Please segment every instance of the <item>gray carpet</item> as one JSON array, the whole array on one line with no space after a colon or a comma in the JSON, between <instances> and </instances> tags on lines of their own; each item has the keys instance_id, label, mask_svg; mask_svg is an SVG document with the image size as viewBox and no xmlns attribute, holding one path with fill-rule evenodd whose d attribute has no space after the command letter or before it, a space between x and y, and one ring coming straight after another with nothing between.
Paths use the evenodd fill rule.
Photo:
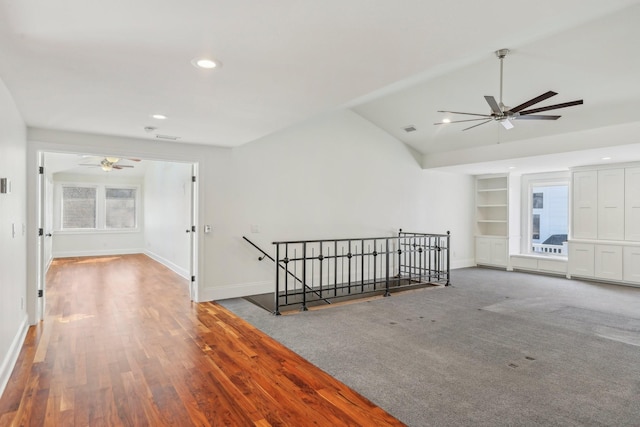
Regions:
<instances>
[{"instance_id":1,"label":"gray carpet","mask_svg":"<svg viewBox=\"0 0 640 427\"><path fill-rule=\"evenodd\" d=\"M371 301L276 317L242 299L220 301L223 305L374 402L410 426L640 426L640 289L522 273L470 268L452 271L452 286L419 290Z\"/></svg>"}]
</instances>

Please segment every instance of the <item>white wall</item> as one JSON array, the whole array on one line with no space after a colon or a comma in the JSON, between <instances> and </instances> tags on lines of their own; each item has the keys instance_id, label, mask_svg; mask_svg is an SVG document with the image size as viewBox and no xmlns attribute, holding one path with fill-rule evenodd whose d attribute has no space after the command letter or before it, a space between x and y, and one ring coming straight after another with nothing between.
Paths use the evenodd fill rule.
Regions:
<instances>
[{"instance_id":1,"label":"white wall","mask_svg":"<svg viewBox=\"0 0 640 427\"><path fill-rule=\"evenodd\" d=\"M147 162L144 184L145 225L144 230L145 250L146 254L167 266L182 276L188 278L190 274L190 234L185 231L191 228L191 187L192 165L187 163L163 162Z\"/></svg>"},{"instance_id":2,"label":"white wall","mask_svg":"<svg viewBox=\"0 0 640 427\"><path fill-rule=\"evenodd\" d=\"M29 161L35 162L37 151L101 153L106 146L113 155L159 160L171 160L198 163L199 181L197 300L203 301L269 291L274 280L274 267L268 260L257 262L258 252L241 239L244 234L271 253L273 240L395 235L400 227L407 231L452 232L452 265L457 266L473 265L473 177L423 170L405 145L350 110L333 112L239 148L231 149L188 144L29 129ZM208 224L214 229L210 234L203 234L203 227ZM29 251L36 251L33 241Z\"/></svg>"},{"instance_id":3,"label":"white wall","mask_svg":"<svg viewBox=\"0 0 640 427\"><path fill-rule=\"evenodd\" d=\"M469 176L423 171L405 145L350 110L331 113L233 150L230 174L222 183L228 202L224 205L206 204L225 225L216 228L213 238L226 243L224 251L216 254L224 266L207 262L206 268L218 268L206 277L216 277L219 282L207 289L208 298L224 298L242 290L271 289L275 266L268 261L256 262L258 252L240 239L243 234L271 254L274 240L387 236L394 235L400 227L407 231L444 233L448 230L452 231L456 257L453 262L459 265L472 265L473 179Z\"/></svg>"},{"instance_id":4,"label":"white wall","mask_svg":"<svg viewBox=\"0 0 640 427\"><path fill-rule=\"evenodd\" d=\"M26 305L27 292L26 269L26 230L27 225L26 208L26 129L11 96L0 79L0 177L11 179L11 194L0 194L0 396L4 390L20 350L28 327ZM30 227L37 227L33 223Z\"/></svg>"},{"instance_id":5,"label":"white wall","mask_svg":"<svg viewBox=\"0 0 640 427\"><path fill-rule=\"evenodd\" d=\"M143 192L142 177L120 177L111 172L100 175L81 175L58 173L53 175L54 188L53 199L53 258L80 256L113 255L117 254L144 253L144 205L140 196L138 200L138 230L113 231L109 230L101 230L93 232L87 231L61 231L60 198L59 192L61 183L78 183L112 185L138 185Z\"/></svg>"}]
</instances>

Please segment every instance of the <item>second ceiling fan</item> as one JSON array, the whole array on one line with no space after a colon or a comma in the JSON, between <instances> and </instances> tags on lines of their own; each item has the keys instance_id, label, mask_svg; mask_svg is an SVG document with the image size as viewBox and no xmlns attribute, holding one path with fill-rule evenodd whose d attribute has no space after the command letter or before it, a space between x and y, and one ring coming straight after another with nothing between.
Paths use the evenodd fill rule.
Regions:
<instances>
[{"instance_id":1,"label":"second ceiling fan","mask_svg":"<svg viewBox=\"0 0 640 427\"><path fill-rule=\"evenodd\" d=\"M481 123L475 124L462 130L465 131L487 123L493 121L497 121L506 129L510 129L514 127L510 120L556 120L560 118L560 115L541 115L535 114L541 112L583 104L583 100L579 100L537 108L526 109L553 96L557 95L557 92L550 91L527 101L515 107L505 107L502 100L503 74L503 59L509 53L509 49L501 49L495 52L500 61L500 100L498 103L493 96L486 96L484 97L491 110L491 114L482 114L452 111L438 110L438 112L445 113L468 115L479 117L472 119L439 122L433 124L440 125L450 123L455 123L481 121Z\"/></svg>"}]
</instances>

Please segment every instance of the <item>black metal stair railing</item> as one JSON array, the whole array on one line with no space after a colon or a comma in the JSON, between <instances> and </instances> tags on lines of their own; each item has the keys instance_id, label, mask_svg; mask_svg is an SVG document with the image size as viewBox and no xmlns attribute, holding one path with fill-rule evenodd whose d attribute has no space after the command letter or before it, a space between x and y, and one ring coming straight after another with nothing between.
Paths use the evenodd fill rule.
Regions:
<instances>
[{"instance_id":1,"label":"black metal stair railing","mask_svg":"<svg viewBox=\"0 0 640 427\"><path fill-rule=\"evenodd\" d=\"M450 284L450 233L438 234L407 232L400 230L397 236L391 237L336 239L273 242L275 249L275 259L261 251L276 263L275 294L275 307L274 314L279 315L281 307L299 305L305 312L310 304L320 301L328 302L332 299L376 292L381 292L386 296L390 295L391 290L427 284Z\"/></svg>"},{"instance_id":2,"label":"black metal stair railing","mask_svg":"<svg viewBox=\"0 0 640 427\"><path fill-rule=\"evenodd\" d=\"M276 262L274 258L267 253L245 236L242 236L245 241L246 241L263 254L262 256L257 259L261 262L265 257L277 264L277 268L286 269L282 264ZM320 294L316 291L307 286L307 289L312 292L319 296L322 300L328 304L332 304L328 299L322 298ZM290 276L302 285L305 286L302 280L293 273L286 271Z\"/></svg>"}]
</instances>

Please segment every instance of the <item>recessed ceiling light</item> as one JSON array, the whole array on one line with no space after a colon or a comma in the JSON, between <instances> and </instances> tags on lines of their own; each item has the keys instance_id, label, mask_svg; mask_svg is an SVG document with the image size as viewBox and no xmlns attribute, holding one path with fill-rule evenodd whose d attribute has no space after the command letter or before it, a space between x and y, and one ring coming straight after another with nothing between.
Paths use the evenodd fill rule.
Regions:
<instances>
[{"instance_id":1,"label":"recessed ceiling light","mask_svg":"<svg viewBox=\"0 0 640 427\"><path fill-rule=\"evenodd\" d=\"M155 119L162 120L168 119L166 118L168 117L162 114L153 114L151 117Z\"/></svg>"},{"instance_id":2,"label":"recessed ceiling light","mask_svg":"<svg viewBox=\"0 0 640 427\"><path fill-rule=\"evenodd\" d=\"M208 58L196 58L192 60L192 63L195 67L205 69L212 69L221 67L221 63L212 59Z\"/></svg>"},{"instance_id":3,"label":"recessed ceiling light","mask_svg":"<svg viewBox=\"0 0 640 427\"><path fill-rule=\"evenodd\" d=\"M611 160L611 157L603 157L602 160Z\"/></svg>"},{"instance_id":4,"label":"recessed ceiling light","mask_svg":"<svg viewBox=\"0 0 640 427\"><path fill-rule=\"evenodd\" d=\"M514 166L509 166L508 169L516 169L516 167Z\"/></svg>"},{"instance_id":5,"label":"recessed ceiling light","mask_svg":"<svg viewBox=\"0 0 640 427\"><path fill-rule=\"evenodd\" d=\"M442 121L442 123L449 123L452 121L448 118L444 118Z\"/></svg>"}]
</instances>

